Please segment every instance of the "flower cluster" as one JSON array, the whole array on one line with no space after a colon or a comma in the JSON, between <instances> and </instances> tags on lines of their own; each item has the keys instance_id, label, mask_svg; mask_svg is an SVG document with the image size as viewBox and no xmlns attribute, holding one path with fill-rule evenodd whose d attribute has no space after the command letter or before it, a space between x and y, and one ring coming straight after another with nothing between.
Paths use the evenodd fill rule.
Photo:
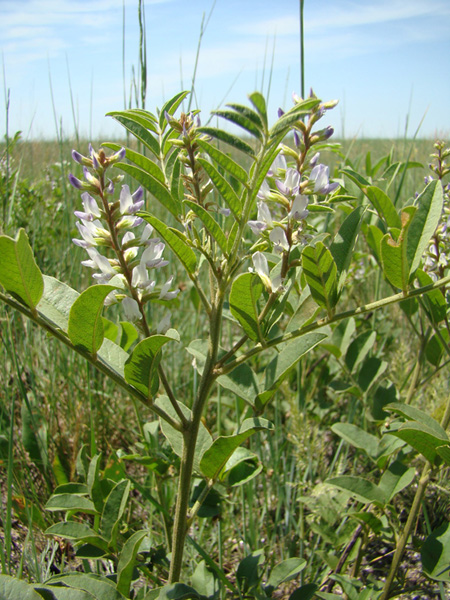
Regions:
<instances>
[{"instance_id":1,"label":"flower cluster","mask_svg":"<svg viewBox=\"0 0 450 600\"><path fill-rule=\"evenodd\" d=\"M443 178L450 173L450 168L444 160L450 156L450 148L445 148L445 142L438 141L434 144L435 152L431 155L434 161L428 166L442 183L443 187L444 199L442 213L440 222L430 242L425 255L424 270L435 280L445 276L447 269L450 264L450 184L444 184ZM433 179L432 175L425 178L425 183L427 184Z\"/></svg>"},{"instance_id":2,"label":"flower cluster","mask_svg":"<svg viewBox=\"0 0 450 600\"><path fill-rule=\"evenodd\" d=\"M93 276L97 283L103 284L110 283L118 288L107 296L105 305L121 302L127 319L147 328L143 306L150 299L170 300L178 296L179 290L171 291L173 275L157 290L156 281L149 273L167 265L167 261L163 259L164 243L158 238L152 238L153 228L148 223L142 228L143 219L135 214L144 207L143 190L140 186L133 194L128 185L122 185L118 200L114 199L115 185L122 181L122 176L106 177L106 169L125 157L125 148L108 157L101 148L97 153L90 144L88 158L74 150L72 154L74 160L83 166L84 181L70 174L69 179L72 185L82 192L81 196L83 210L77 210L74 214L79 220L76 224L80 237L72 241L77 245L85 249L89 257L81 263L94 271ZM108 257L98 249L108 250L114 257ZM167 325L167 317L163 322Z\"/></svg>"},{"instance_id":3,"label":"flower cluster","mask_svg":"<svg viewBox=\"0 0 450 600\"><path fill-rule=\"evenodd\" d=\"M320 153L316 152L311 158L310 151L315 144L326 141L333 133L331 126L316 132L311 131L314 125L324 114L326 110L335 106L335 102L318 104L310 114L306 124L300 120L294 125L294 137L295 149L282 145L279 153L270 168L257 194L257 216L255 220L248 221L248 225L254 234L260 236L274 252L287 256L294 246L307 244L311 238L306 220L309 214L308 207L312 196L325 196L335 191L340 185L336 182L329 182L329 167L319 163ZM258 252L253 257L254 267L268 289L276 289L273 282L269 285L267 277L268 273L262 254ZM303 101L294 94L294 103ZM280 108L278 116L284 115ZM281 285L281 280L276 282L277 286ZM316 98L312 92L310 98ZM285 277L283 272L281 278Z\"/></svg>"}]
</instances>

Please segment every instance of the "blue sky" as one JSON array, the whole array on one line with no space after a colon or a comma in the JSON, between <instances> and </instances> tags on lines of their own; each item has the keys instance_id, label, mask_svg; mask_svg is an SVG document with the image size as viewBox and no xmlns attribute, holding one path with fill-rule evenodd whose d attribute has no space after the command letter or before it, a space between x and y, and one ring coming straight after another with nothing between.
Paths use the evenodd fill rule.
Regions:
<instances>
[{"instance_id":1,"label":"blue sky","mask_svg":"<svg viewBox=\"0 0 450 600\"><path fill-rule=\"evenodd\" d=\"M327 115L327 123L335 127L336 135L375 137L398 137L404 134L408 116L407 132L411 137L423 119L419 134L423 137L450 136L450 81L448 63L450 47L450 0L305 0L305 84L324 100L340 99L339 105ZM25 138L55 137L55 117L65 136L72 136L74 129L73 111L81 136L106 139L121 135L121 129L105 116L106 112L124 108L123 47L123 0L0 0L0 46L3 62L3 88L0 103L0 136L4 137L6 124L4 92L10 90L9 133L21 129ZM205 119L211 110L226 102L245 102L247 94L258 88L266 94L270 83L269 107L274 120L278 106L290 108L292 91L300 93L299 56L299 0L216 0L202 40L196 82L197 99ZM145 0L148 72L147 109L152 110L181 89L190 88L202 18L210 13L214 0ZM132 67L138 65L139 38L137 0L125 0L125 90L129 98ZM272 78L268 81L273 59ZM72 112L70 88L74 104Z\"/></svg>"}]
</instances>

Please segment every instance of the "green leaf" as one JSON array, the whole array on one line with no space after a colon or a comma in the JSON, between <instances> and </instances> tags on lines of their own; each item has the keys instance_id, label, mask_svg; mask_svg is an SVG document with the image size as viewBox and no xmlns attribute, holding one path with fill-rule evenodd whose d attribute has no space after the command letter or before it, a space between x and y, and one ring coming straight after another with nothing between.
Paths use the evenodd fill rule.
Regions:
<instances>
[{"instance_id":1,"label":"green leaf","mask_svg":"<svg viewBox=\"0 0 450 600\"><path fill-rule=\"evenodd\" d=\"M118 591L128 598L136 561L136 557L142 542L147 535L147 531L136 531L126 541L120 553L120 557L117 567L117 587Z\"/></svg>"},{"instance_id":2,"label":"green leaf","mask_svg":"<svg viewBox=\"0 0 450 600\"><path fill-rule=\"evenodd\" d=\"M201 595L193 588L183 583L177 583L173 584L168 584L162 587L159 594L156 598L159 600L187 600L191 599L200 600L207 600L207 598Z\"/></svg>"},{"instance_id":3,"label":"green leaf","mask_svg":"<svg viewBox=\"0 0 450 600\"><path fill-rule=\"evenodd\" d=\"M127 321L120 321L121 329L120 346L126 353L134 343L139 338L139 334L135 326L131 323Z\"/></svg>"},{"instance_id":4,"label":"green leaf","mask_svg":"<svg viewBox=\"0 0 450 600\"><path fill-rule=\"evenodd\" d=\"M211 599L216 597L216 592L218 587L217 583L217 579L214 573L207 567L206 562L202 559L198 564L192 576L192 583L196 590L200 593Z\"/></svg>"},{"instance_id":5,"label":"green leaf","mask_svg":"<svg viewBox=\"0 0 450 600\"><path fill-rule=\"evenodd\" d=\"M106 116L111 116L128 130L135 137L139 140L154 154L156 158L159 158L160 150L158 140L151 134L157 132L155 125L156 125L154 116L149 113L142 115L142 111L132 109L130 110L109 112Z\"/></svg>"},{"instance_id":6,"label":"green leaf","mask_svg":"<svg viewBox=\"0 0 450 600\"><path fill-rule=\"evenodd\" d=\"M126 381L148 397L151 398L155 396L159 387L159 379L157 371L158 367L161 348L169 341L173 341L172 337L157 334L147 338L138 343L126 363L124 371Z\"/></svg>"},{"instance_id":7,"label":"green leaf","mask_svg":"<svg viewBox=\"0 0 450 600\"><path fill-rule=\"evenodd\" d=\"M44 291L37 308L39 314L52 324L61 329L62 331L67 332L68 328L70 309L73 304L80 294L69 286L52 277L43 275L44 287Z\"/></svg>"},{"instance_id":8,"label":"green leaf","mask_svg":"<svg viewBox=\"0 0 450 600\"><path fill-rule=\"evenodd\" d=\"M345 283L347 271L350 263L360 228L365 207L359 206L350 213L343 222L330 247L330 251L336 265L338 276L338 291L341 291Z\"/></svg>"},{"instance_id":9,"label":"green leaf","mask_svg":"<svg viewBox=\"0 0 450 600\"><path fill-rule=\"evenodd\" d=\"M245 105L238 104L234 103L229 103L225 105L238 113L243 116L253 124L260 132L262 134L264 130L264 124L259 113L254 111L253 109Z\"/></svg>"},{"instance_id":10,"label":"green leaf","mask_svg":"<svg viewBox=\"0 0 450 600\"><path fill-rule=\"evenodd\" d=\"M388 467L384 472L379 482L378 486L383 492L387 502L390 502L392 498L410 484L414 480L416 471L414 467L409 468L399 461L395 460Z\"/></svg>"},{"instance_id":11,"label":"green leaf","mask_svg":"<svg viewBox=\"0 0 450 600\"><path fill-rule=\"evenodd\" d=\"M232 487L236 487L246 483L255 477L261 472L263 467L259 460L258 456L246 448L241 446L240 446L233 453L225 465L220 477L221 480L228 478L227 484Z\"/></svg>"},{"instance_id":12,"label":"green leaf","mask_svg":"<svg viewBox=\"0 0 450 600\"><path fill-rule=\"evenodd\" d=\"M105 364L123 378L124 378L124 367L129 355L118 345L108 339L104 339L103 343L97 355L97 359Z\"/></svg>"},{"instance_id":13,"label":"green leaf","mask_svg":"<svg viewBox=\"0 0 450 600\"><path fill-rule=\"evenodd\" d=\"M234 280L231 288L229 300L230 308L231 313L239 322L248 336L253 340L257 341L261 339L261 334L258 316L257 302L263 291L263 285L259 277L253 273L243 273Z\"/></svg>"},{"instance_id":14,"label":"green leaf","mask_svg":"<svg viewBox=\"0 0 450 600\"><path fill-rule=\"evenodd\" d=\"M365 430L353 424L347 423L336 423L331 426L331 430L354 447L364 450L373 460L377 457L378 451L379 439Z\"/></svg>"},{"instance_id":15,"label":"green leaf","mask_svg":"<svg viewBox=\"0 0 450 600\"><path fill-rule=\"evenodd\" d=\"M0 577L0 600L42 600L42 597L29 585L26 582L7 575L1 574Z\"/></svg>"},{"instance_id":16,"label":"green leaf","mask_svg":"<svg viewBox=\"0 0 450 600\"><path fill-rule=\"evenodd\" d=\"M228 182L211 163L204 159L200 158L196 161L202 166L216 188L234 215L239 219L242 211L241 201L232 187Z\"/></svg>"},{"instance_id":17,"label":"green leaf","mask_svg":"<svg viewBox=\"0 0 450 600\"><path fill-rule=\"evenodd\" d=\"M146 171L136 166L124 163L117 163L115 166L131 176L143 186L147 190L162 204L162 206L168 210L178 219L181 212L181 207L178 199L173 197L165 184Z\"/></svg>"},{"instance_id":18,"label":"green leaf","mask_svg":"<svg viewBox=\"0 0 450 600\"><path fill-rule=\"evenodd\" d=\"M376 210L380 218L386 223L387 227L400 229L402 225L400 217L398 214L392 201L383 190L375 186L368 186L365 190L365 194Z\"/></svg>"},{"instance_id":19,"label":"green leaf","mask_svg":"<svg viewBox=\"0 0 450 600\"><path fill-rule=\"evenodd\" d=\"M416 201L418 208L413 217L409 226L407 235L406 252L409 268L410 279L413 276L420 264L424 253L432 236L436 229L442 213L443 199L442 183L437 179L428 184Z\"/></svg>"},{"instance_id":20,"label":"green leaf","mask_svg":"<svg viewBox=\"0 0 450 600\"><path fill-rule=\"evenodd\" d=\"M41 596L45 600L96 600L96 597L90 593L84 590L76 589L64 586L47 586L43 584L34 584L34 588Z\"/></svg>"},{"instance_id":21,"label":"green leaf","mask_svg":"<svg viewBox=\"0 0 450 600\"><path fill-rule=\"evenodd\" d=\"M264 96L260 92L256 91L251 94L248 97L251 102L258 112L262 120L264 127L267 127L268 122L267 117L267 111L266 102Z\"/></svg>"},{"instance_id":22,"label":"green leaf","mask_svg":"<svg viewBox=\"0 0 450 600\"><path fill-rule=\"evenodd\" d=\"M241 591L247 593L253 588L255 588L259 584L261 576L259 572L259 566L264 563L264 553L263 549L260 549L247 556L240 561L236 573L236 578Z\"/></svg>"},{"instance_id":23,"label":"green leaf","mask_svg":"<svg viewBox=\"0 0 450 600\"><path fill-rule=\"evenodd\" d=\"M368 357L363 362L358 375L358 384L363 391L367 393L367 392L385 372L388 366L387 362L382 360L377 357Z\"/></svg>"},{"instance_id":24,"label":"green leaf","mask_svg":"<svg viewBox=\"0 0 450 600\"><path fill-rule=\"evenodd\" d=\"M252 406L259 390L255 374L251 368L246 362L233 369L229 374L221 376L217 378L217 383L226 389L237 395Z\"/></svg>"},{"instance_id":25,"label":"green leaf","mask_svg":"<svg viewBox=\"0 0 450 600\"><path fill-rule=\"evenodd\" d=\"M319 588L317 584L311 583L304 585L297 589L289 596L289 600L312 600L316 597L315 594Z\"/></svg>"},{"instance_id":26,"label":"green leaf","mask_svg":"<svg viewBox=\"0 0 450 600\"><path fill-rule=\"evenodd\" d=\"M412 421L402 425L399 429L389 432L394 436L400 438L421 454L433 465L440 457L436 449L445 445L450 447L450 443L446 434L439 436L433 429L422 423Z\"/></svg>"},{"instance_id":27,"label":"green leaf","mask_svg":"<svg viewBox=\"0 0 450 600\"><path fill-rule=\"evenodd\" d=\"M218 140L223 142L240 151L248 155L253 159L255 157L255 153L252 147L238 137L233 135L230 133L223 130L210 127L201 127L197 129L198 132L203 133Z\"/></svg>"},{"instance_id":28,"label":"green leaf","mask_svg":"<svg viewBox=\"0 0 450 600\"><path fill-rule=\"evenodd\" d=\"M319 104L320 104L320 100L315 98L309 98L297 104L278 119L269 132L269 139L271 143L274 143L278 137L282 138L291 130L292 126L305 116L309 114L309 112Z\"/></svg>"},{"instance_id":29,"label":"green leaf","mask_svg":"<svg viewBox=\"0 0 450 600\"><path fill-rule=\"evenodd\" d=\"M210 234L217 243L225 256L227 258L227 239L219 224L218 224L210 213L198 204L189 200L184 200L184 202L199 218L203 223Z\"/></svg>"},{"instance_id":30,"label":"green leaf","mask_svg":"<svg viewBox=\"0 0 450 600\"><path fill-rule=\"evenodd\" d=\"M383 491L374 483L362 477L350 476L339 476L327 480L327 483L345 491L360 502L365 504L370 503L385 504L385 497Z\"/></svg>"},{"instance_id":31,"label":"green leaf","mask_svg":"<svg viewBox=\"0 0 450 600\"><path fill-rule=\"evenodd\" d=\"M124 512L128 498L131 486L131 482L125 479L118 482L113 488L109 494L105 502L101 519L100 528L100 533L110 544L114 546L120 522Z\"/></svg>"},{"instance_id":32,"label":"green leaf","mask_svg":"<svg viewBox=\"0 0 450 600\"><path fill-rule=\"evenodd\" d=\"M326 309L329 316L332 316L336 304L338 299L337 276L337 268L333 257L330 251L322 242L318 242L315 246L308 246L303 250L302 257L302 262L303 272L311 292L313 298L319 306Z\"/></svg>"},{"instance_id":33,"label":"green leaf","mask_svg":"<svg viewBox=\"0 0 450 600\"><path fill-rule=\"evenodd\" d=\"M263 141L263 135L259 127L256 126L253 120L249 119L247 116L239 112L236 112L232 110L215 110L211 112L216 116L221 117L229 121L242 128L256 138L261 142ZM249 111L252 109L248 109Z\"/></svg>"},{"instance_id":34,"label":"green leaf","mask_svg":"<svg viewBox=\"0 0 450 600\"><path fill-rule=\"evenodd\" d=\"M73 521L65 521L54 524L45 531L45 535L51 535L61 537L67 539L78 541L93 536L97 536L96 532L87 525L86 524Z\"/></svg>"},{"instance_id":35,"label":"green leaf","mask_svg":"<svg viewBox=\"0 0 450 600\"><path fill-rule=\"evenodd\" d=\"M447 303L441 289L435 289L423 295L423 300L428 313L433 323L438 324L446 318L447 312ZM431 284L433 281L429 274L419 269L415 273L421 287Z\"/></svg>"},{"instance_id":36,"label":"green leaf","mask_svg":"<svg viewBox=\"0 0 450 600\"><path fill-rule=\"evenodd\" d=\"M289 581L295 577L306 567L307 563L305 559L295 557L286 559L274 566L270 573L269 579L265 588L270 593L277 588L283 583Z\"/></svg>"},{"instance_id":37,"label":"green leaf","mask_svg":"<svg viewBox=\"0 0 450 600\"><path fill-rule=\"evenodd\" d=\"M351 168L347 166L340 171L345 175L352 181L365 193L367 188L371 186L371 182L360 174Z\"/></svg>"},{"instance_id":38,"label":"green leaf","mask_svg":"<svg viewBox=\"0 0 450 600\"><path fill-rule=\"evenodd\" d=\"M82 512L86 514L98 514L92 501L82 496L76 494L64 493L62 494L52 495L46 504L45 509L49 511L67 511Z\"/></svg>"},{"instance_id":39,"label":"green leaf","mask_svg":"<svg viewBox=\"0 0 450 600\"><path fill-rule=\"evenodd\" d=\"M218 165L243 184L246 184L248 180L248 175L244 168L234 161L229 154L226 154L220 150L214 145L210 144L203 139L199 139L196 143L202 150L204 152L210 156L212 160L218 164Z\"/></svg>"},{"instance_id":40,"label":"green leaf","mask_svg":"<svg viewBox=\"0 0 450 600\"><path fill-rule=\"evenodd\" d=\"M251 418L245 420L240 428L240 432L234 435L218 437L204 453L200 462L200 469L204 476L210 479L217 479L220 473L236 449L247 439L257 431L264 429L267 430L273 429L273 424L264 419L258 418Z\"/></svg>"},{"instance_id":41,"label":"green leaf","mask_svg":"<svg viewBox=\"0 0 450 600\"><path fill-rule=\"evenodd\" d=\"M322 341L327 338L327 334L316 332L312 332L294 339L286 344L281 351L269 364L266 369L266 373L264 390L259 393L255 401L255 405L258 410L263 408L273 396L287 375L303 356Z\"/></svg>"},{"instance_id":42,"label":"green leaf","mask_svg":"<svg viewBox=\"0 0 450 600\"><path fill-rule=\"evenodd\" d=\"M425 352L427 360L433 365L437 367L439 364L444 354L447 356L446 348L444 346L440 338L437 334L434 334L428 341ZM444 342L447 346L450 340L450 335L447 328L443 326L439 331Z\"/></svg>"},{"instance_id":43,"label":"green leaf","mask_svg":"<svg viewBox=\"0 0 450 600\"><path fill-rule=\"evenodd\" d=\"M402 416L408 420L416 421L425 425L438 437L445 439L447 434L438 421L423 411L411 405L398 402L394 402L386 405L383 409L391 411Z\"/></svg>"},{"instance_id":44,"label":"green leaf","mask_svg":"<svg viewBox=\"0 0 450 600\"><path fill-rule=\"evenodd\" d=\"M376 332L368 330L362 333L353 340L348 349L345 356L345 362L347 366L352 373L356 371L359 365L365 358L373 346L376 340Z\"/></svg>"},{"instance_id":45,"label":"green leaf","mask_svg":"<svg viewBox=\"0 0 450 600\"><path fill-rule=\"evenodd\" d=\"M203 454L211 445L213 441L211 435L205 425L201 422L197 439L194 456L194 467L197 472L201 473L200 465L200 461ZM172 427L165 421L160 419L161 430L177 456L181 457L183 452L183 434ZM169 399L165 396L159 396L155 404L164 410L169 415L178 420L178 417ZM180 402L178 402L179 407L187 419L192 419L192 413L190 409Z\"/></svg>"},{"instance_id":46,"label":"green leaf","mask_svg":"<svg viewBox=\"0 0 450 600\"><path fill-rule=\"evenodd\" d=\"M96 509L99 513L103 513L104 501L103 492L102 492L100 476L100 467L101 455L97 453L90 462L86 478L89 495L93 502Z\"/></svg>"},{"instance_id":47,"label":"green leaf","mask_svg":"<svg viewBox=\"0 0 450 600\"><path fill-rule=\"evenodd\" d=\"M165 180L164 175L161 169L154 160L144 155L129 148L126 148L126 158L164 184ZM115 143L109 142L108 143L104 143L101 145L116 151L120 150L123 145Z\"/></svg>"},{"instance_id":48,"label":"green leaf","mask_svg":"<svg viewBox=\"0 0 450 600\"><path fill-rule=\"evenodd\" d=\"M189 91L181 91L174 96L170 99L161 107L159 115L159 125L162 130L166 121L165 114L166 112L172 116L183 101L189 94Z\"/></svg>"},{"instance_id":49,"label":"green leaf","mask_svg":"<svg viewBox=\"0 0 450 600\"><path fill-rule=\"evenodd\" d=\"M34 312L42 296L44 288L43 277L36 263L26 234L24 229L20 229L15 240L5 235L0 235L0 283L9 293L18 297Z\"/></svg>"},{"instance_id":50,"label":"green leaf","mask_svg":"<svg viewBox=\"0 0 450 600\"><path fill-rule=\"evenodd\" d=\"M60 584L68 586L72 588L84 590L93 595L96 600L126 600L124 596L117 590L115 584L105 576L101 576L90 573L70 572L52 577L45 582L46 585L56 585Z\"/></svg>"},{"instance_id":51,"label":"green leaf","mask_svg":"<svg viewBox=\"0 0 450 600\"><path fill-rule=\"evenodd\" d=\"M439 581L450 582L450 523L445 522L428 536L421 548L421 552L422 566L425 573L433 579Z\"/></svg>"},{"instance_id":52,"label":"green leaf","mask_svg":"<svg viewBox=\"0 0 450 600\"><path fill-rule=\"evenodd\" d=\"M149 213L145 212L140 212L139 215L152 225L157 232L164 240L176 255L187 271L190 274L194 273L197 261L195 253L187 244L185 240L185 236L178 231L170 228L161 221Z\"/></svg>"},{"instance_id":53,"label":"green leaf","mask_svg":"<svg viewBox=\"0 0 450 600\"><path fill-rule=\"evenodd\" d=\"M395 287L405 291L408 286L408 266L406 262L404 250L404 240L400 238L396 242L390 234L385 234L380 243L380 251L382 264L384 273L389 282Z\"/></svg>"},{"instance_id":54,"label":"green leaf","mask_svg":"<svg viewBox=\"0 0 450 600\"><path fill-rule=\"evenodd\" d=\"M85 290L75 301L71 306L68 327L68 336L75 347L82 348L95 355L103 343L104 335L102 317L102 313L106 296L116 288L110 285L94 285Z\"/></svg>"}]
</instances>

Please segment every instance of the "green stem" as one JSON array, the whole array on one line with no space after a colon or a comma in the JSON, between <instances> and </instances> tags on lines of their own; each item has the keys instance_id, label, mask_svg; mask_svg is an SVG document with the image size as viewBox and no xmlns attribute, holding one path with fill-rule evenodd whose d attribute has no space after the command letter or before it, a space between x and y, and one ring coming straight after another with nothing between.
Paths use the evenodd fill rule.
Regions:
<instances>
[{"instance_id":1,"label":"green stem","mask_svg":"<svg viewBox=\"0 0 450 600\"><path fill-rule=\"evenodd\" d=\"M408 298L419 296L434 289L438 289L446 284L450 282L450 275L444 278L426 286L414 289L405 293L401 292L383 299L337 314L333 316L320 319L311 324L286 334L277 337L269 341L263 346L259 343L246 353L241 355L233 361L222 367L214 372L218 376L231 372L235 368L253 356L268 348L284 343L325 326L331 323L340 321L357 315L364 314L383 307L392 304L402 301Z\"/></svg>"},{"instance_id":2,"label":"green stem","mask_svg":"<svg viewBox=\"0 0 450 600\"><path fill-rule=\"evenodd\" d=\"M398 570L403 554L405 548L416 521L431 473L431 465L428 461L424 467L408 518L403 531L398 541L397 545L388 575L385 582L382 593L379 600L387 600L390 596L390 590Z\"/></svg>"},{"instance_id":3,"label":"green stem","mask_svg":"<svg viewBox=\"0 0 450 600\"><path fill-rule=\"evenodd\" d=\"M181 432L183 428L181 424L163 410L150 402L146 396L130 385L113 369L98 356L94 356L80 347L75 347L65 333L60 330L55 328L37 313L35 315L28 307L0 292L0 300L17 310L26 316L44 329L72 350L80 355L97 369L116 383L131 396L138 400L158 416L164 420L176 430Z\"/></svg>"},{"instance_id":4,"label":"green stem","mask_svg":"<svg viewBox=\"0 0 450 600\"><path fill-rule=\"evenodd\" d=\"M203 410L215 379L213 370L217 359L219 344L223 304L225 289L219 288L216 293L215 301L212 307L210 319L210 329L208 353L196 397L193 404L191 420L183 433L183 448L180 469L177 500L175 512L172 541L172 555L169 576L169 583L175 583L179 581L181 573L185 542L189 524L188 508L196 444Z\"/></svg>"}]
</instances>

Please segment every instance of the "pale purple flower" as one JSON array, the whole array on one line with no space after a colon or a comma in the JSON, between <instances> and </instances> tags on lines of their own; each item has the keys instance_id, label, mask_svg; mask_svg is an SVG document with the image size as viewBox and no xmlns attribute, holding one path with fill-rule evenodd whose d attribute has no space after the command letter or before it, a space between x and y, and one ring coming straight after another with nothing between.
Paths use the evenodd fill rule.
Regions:
<instances>
[{"instance_id":1,"label":"pale purple flower","mask_svg":"<svg viewBox=\"0 0 450 600\"><path fill-rule=\"evenodd\" d=\"M163 260L162 256L165 246L165 244L158 239L154 238L156 239L150 240L148 245L144 251L141 258L141 262L145 264L147 268L159 268L167 265L168 261Z\"/></svg>"},{"instance_id":2,"label":"pale purple flower","mask_svg":"<svg viewBox=\"0 0 450 600\"><path fill-rule=\"evenodd\" d=\"M268 227L273 227L273 222L271 214L269 209L266 203L262 201L257 203L258 210L257 219L256 221L249 221L247 223L254 233L257 235L264 231Z\"/></svg>"},{"instance_id":3,"label":"pale purple flower","mask_svg":"<svg viewBox=\"0 0 450 600\"><path fill-rule=\"evenodd\" d=\"M81 195L84 212L80 211L75 211L74 215L78 218L85 221L92 221L101 217L100 210L95 199L89 194L89 193L85 192Z\"/></svg>"},{"instance_id":4,"label":"pale purple flower","mask_svg":"<svg viewBox=\"0 0 450 600\"><path fill-rule=\"evenodd\" d=\"M289 213L289 217L297 221L299 221L307 218L309 212L307 208L309 200L307 196L299 194L297 194L292 204L292 207Z\"/></svg>"},{"instance_id":5,"label":"pale purple flower","mask_svg":"<svg viewBox=\"0 0 450 600\"><path fill-rule=\"evenodd\" d=\"M156 282L149 279L147 270L144 262L141 261L139 265L134 268L132 272L132 282L131 284L133 288L136 288L142 291L142 293L151 293L155 286Z\"/></svg>"},{"instance_id":6,"label":"pale purple flower","mask_svg":"<svg viewBox=\"0 0 450 600\"><path fill-rule=\"evenodd\" d=\"M270 177L274 176L275 177L281 176L280 175L280 170L286 171L287 167L286 159L282 153L279 153L274 160L267 174Z\"/></svg>"},{"instance_id":7,"label":"pale purple flower","mask_svg":"<svg viewBox=\"0 0 450 600\"><path fill-rule=\"evenodd\" d=\"M144 204L144 200L142 198L143 194L143 190L141 186L132 194L131 193L128 185L124 184L122 188L120 195L120 213L123 215L132 215L142 208Z\"/></svg>"},{"instance_id":8,"label":"pale purple flower","mask_svg":"<svg viewBox=\"0 0 450 600\"><path fill-rule=\"evenodd\" d=\"M135 322L141 320L142 316L140 312L138 302L134 299L129 297L125 297L122 301L122 305L125 313L126 318L128 321Z\"/></svg>"},{"instance_id":9,"label":"pale purple flower","mask_svg":"<svg viewBox=\"0 0 450 600\"><path fill-rule=\"evenodd\" d=\"M171 315L170 311L165 313L165 314L157 326L156 331L159 334L165 334L170 327Z\"/></svg>"},{"instance_id":10,"label":"pale purple flower","mask_svg":"<svg viewBox=\"0 0 450 600\"><path fill-rule=\"evenodd\" d=\"M262 252L256 252L252 257L253 267L254 265L254 270L258 275L262 281L264 285L268 291L273 292L278 291L281 285L281 277L279 276L275 277L272 281L271 279L267 260L265 256Z\"/></svg>"},{"instance_id":11,"label":"pale purple flower","mask_svg":"<svg viewBox=\"0 0 450 600\"><path fill-rule=\"evenodd\" d=\"M231 210L228 208L219 208L218 212L226 217L227 217L231 214Z\"/></svg>"},{"instance_id":12,"label":"pale purple flower","mask_svg":"<svg viewBox=\"0 0 450 600\"><path fill-rule=\"evenodd\" d=\"M262 200L266 200L267 199L269 194L270 194L270 188L268 183L265 179L262 183L260 188L256 196Z\"/></svg>"},{"instance_id":13,"label":"pale purple flower","mask_svg":"<svg viewBox=\"0 0 450 600\"><path fill-rule=\"evenodd\" d=\"M310 181L314 181L314 192L320 194L325 195L330 193L339 187L338 182L332 183L329 182L329 167L322 164L319 164L314 167L311 172L310 177Z\"/></svg>"},{"instance_id":14,"label":"pale purple flower","mask_svg":"<svg viewBox=\"0 0 450 600\"><path fill-rule=\"evenodd\" d=\"M172 275L162 287L159 295L159 299L168 300L170 300L174 298L179 294L180 290L178 289L174 291L170 292L169 291L170 288L172 284L173 279Z\"/></svg>"},{"instance_id":15,"label":"pale purple flower","mask_svg":"<svg viewBox=\"0 0 450 600\"><path fill-rule=\"evenodd\" d=\"M283 182L276 180L276 185L281 194L285 196L291 196L297 194L299 190L300 181L301 177L299 172L293 168L287 168L285 178Z\"/></svg>"},{"instance_id":16,"label":"pale purple flower","mask_svg":"<svg viewBox=\"0 0 450 600\"><path fill-rule=\"evenodd\" d=\"M73 242L80 247L87 248L97 246L101 240L110 238L110 233L102 227L102 223L98 220L93 221L87 221L77 222L76 225L83 239L81 240L73 239Z\"/></svg>"},{"instance_id":17,"label":"pale purple flower","mask_svg":"<svg viewBox=\"0 0 450 600\"><path fill-rule=\"evenodd\" d=\"M275 252L281 253L289 250L289 244L285 232L283 228L279 226L273 228L269 235L270 240L274 246Z\"/></svg>"}]
</instances>

